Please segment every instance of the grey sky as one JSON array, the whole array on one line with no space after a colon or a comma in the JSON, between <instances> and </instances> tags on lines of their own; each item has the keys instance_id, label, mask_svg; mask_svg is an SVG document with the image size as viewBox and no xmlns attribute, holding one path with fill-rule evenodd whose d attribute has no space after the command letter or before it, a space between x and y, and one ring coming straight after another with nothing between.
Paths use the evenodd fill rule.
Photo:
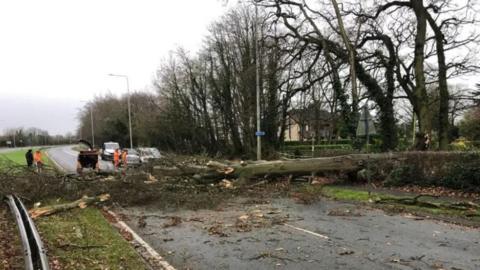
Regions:
<instances>
[{"instance_id":1,"label":"grey sky","mask_svg":"<svg viewBox=\"0 0 480 270\"><path fill-rule=\"evenodd\" d=\"M150 84L154 73L163 58L167 57L169 51L180 45L190 51L198 50L207 31L207 26L219 17L227 9L220 0L177 0L173 1L119 0L84 0L80 1L52 0L16 0L14 1L0 1L0 116L0 132L7 128L33 126L48 130L52 134L61 134L75 130L77 124L76 115L84 100L109 92L122 94L126 92L124 80L107 76L108 73L126 74L130 77L132 90L141 89Z\"/></svg>"}]
</instances>

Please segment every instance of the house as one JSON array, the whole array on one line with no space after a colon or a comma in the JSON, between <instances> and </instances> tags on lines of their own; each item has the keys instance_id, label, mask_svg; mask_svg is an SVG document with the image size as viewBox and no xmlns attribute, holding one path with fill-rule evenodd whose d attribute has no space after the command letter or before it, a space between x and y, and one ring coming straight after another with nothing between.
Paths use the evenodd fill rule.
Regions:
<instances>
[{"instance_id":1,"label":"house","mask_svg":"<svg viewBox=\"0 0 480 270\"><path fill-rule=\"evenodd\" d=\"M284 141L300 141L311 140L312 135L318 140L329 138L333 135L332 115L327 111L316 107L312 105L303 109L293 109L288 112L286 130L284 136Z\"/></svg>"}]
</instances>

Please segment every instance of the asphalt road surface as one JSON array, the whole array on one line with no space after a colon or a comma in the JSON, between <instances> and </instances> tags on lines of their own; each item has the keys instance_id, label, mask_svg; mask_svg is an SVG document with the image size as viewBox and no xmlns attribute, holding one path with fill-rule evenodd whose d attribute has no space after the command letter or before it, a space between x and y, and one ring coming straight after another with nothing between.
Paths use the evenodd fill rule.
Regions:
<instances>
[{"instance_id":1,"label":"asphalt road surface","mask_svg":"<svg viewBox=\"0 0 480 270\"><path fill-rule=\"evenodd\" d=\"M65 173L76 173L77 159L78 155L78 151L73 150L71 145L69 146L53 147L46 150L51 160L53 160L55 164L63 169ZM113 171L113 163L106 161L100 160L100 171Z\"/></svg>"},{"instance_id":2,"label":"asphalt road surface","mask_svg":"<svg viewBox=\"0 0 480 270\"><path fill-rule=\"evenodd\" d=\"M196 211L180 210L173 212L160 211L154 207L138 207L120 208L115 211L124 215L127 223L143 238L174 266L178 269L367 269L480 269L480 230L409 216L394 215L390 216L379 210L362 209L355 205L326 200L322 200L311 205L300 205L289 199L277 199L271 202L257 205L243 202L239 200L230 203L217 210L200 210ZM247 222L252 221L250 228L237 225L240 218ZM179 217L182 222L177 224L169 216ZM284 221L276 224L275 219Z\"/></svg>"}]
</instances>

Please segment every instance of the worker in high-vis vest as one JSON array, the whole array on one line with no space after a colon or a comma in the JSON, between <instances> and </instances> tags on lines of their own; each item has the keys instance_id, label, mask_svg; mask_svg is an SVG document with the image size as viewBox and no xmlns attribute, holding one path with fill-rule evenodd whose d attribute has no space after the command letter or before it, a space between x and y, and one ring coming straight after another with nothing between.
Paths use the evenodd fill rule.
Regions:
<instances>
[{"instance_id":1,"label":"worker in high-vis vest","mask_svg":"<svg viewBox=\"0 0 480 270\"><path fill-rule=\"evenodd\" d=\"M115 170L117 170L120 164L120 156L119 149L115 149L114 153L113 154L113 158L114 166Z\"/></svg>"},{"instance_id":2,"label":"worker in high-vis vest","mask_svg":"<svg viewBox=\"0 0 480 270\"><path fill-rule=\"evenodd\" d=\"M122 151L121 160L122 160L122 164L124 167L122 171L122 175L126 176L127 165L127 161L128 149L127 151L126 149Z\"/></svg>"},{"instance_id":3,"label":"worker in high-vis vest","mask_svg":"<svg viewBox=\"0 0 480 270\"><path fill-rule=\"evenodd\" d=\"M122 164L126 169L127 165L127 160L128 150L125 149L122 153L121 157L122 161Z\"/></svg>"},{"instance_id":4,"label":"worker in high-vis vest","mask_svg":"<svg viewBox=\"0 0 480 270\"><path fill-rule=\"evenodd\" d=\"M40 173L42 169L43 164L41 151L39 150L37 150L34 154L34 163L36 167L37 172Z\"/></svg>"}]
</instances>

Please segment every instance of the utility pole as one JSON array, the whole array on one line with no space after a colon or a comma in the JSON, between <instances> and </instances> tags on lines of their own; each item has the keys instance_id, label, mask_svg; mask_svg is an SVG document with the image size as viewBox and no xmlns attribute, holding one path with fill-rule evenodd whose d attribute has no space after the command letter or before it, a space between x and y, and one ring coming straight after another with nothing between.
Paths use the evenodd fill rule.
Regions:
<instances>
[{"instance_id":1,"label":"utility pole","mask_svg":"<svg viewBox=\"0 0 480 270\"><path fill-rule=\"evenodd\" d=\"M95 103L83 100L80 102L84 102L88 104L85 105L88 106L88 107L90 114L91 134L92 144L93 148L95 145L94 128L93 110L93 106L94 104ZM80 138L83 138L83 132L81 127L80 130ZM86 136L88 136L87 134Z\"/></svg>"},{"instance_id":2,"label":"utility pole","mask_svg":"<svg viewBox=\"0 0 480 270\"><path fill-rule=\"evenodd\" d=\"M259 59L260 55L259 52L258 39L258 6L256 2L255 3L255 54L256 76L256 110L257 130L256 134L257 140L257 160L261 160L262 156L261 151L261 125L260 116L261 118L260 109L260 80L259 76L260 70L260 63Z\"/></svg>"},{"instance_id":3,"label":"utility pole","mask_svg":"<svg viewBox=\"0 0 480 270\"><path fill-rule=\"evenodd\" d=\"M108 74L109 76L118 77L122 77L126 79L127 91L127 98L128 114L129 130L130 148L133 149L132 127L131 116L131 106L130 97L129 84L129 80L127 75L109 74Z\"/></svg>"},{"instance_id":4,"label":"utility pole","mask_svg":"<svg viewBox=\"0 0 480 270\"><path fill-rule=\"evenodd\" d=\"M94 105L91 105L90 108L91 128L92 144L93 148L95 145L94 128L93 115L93 111L92 106Z\"/></svg>"}]
</instances>

